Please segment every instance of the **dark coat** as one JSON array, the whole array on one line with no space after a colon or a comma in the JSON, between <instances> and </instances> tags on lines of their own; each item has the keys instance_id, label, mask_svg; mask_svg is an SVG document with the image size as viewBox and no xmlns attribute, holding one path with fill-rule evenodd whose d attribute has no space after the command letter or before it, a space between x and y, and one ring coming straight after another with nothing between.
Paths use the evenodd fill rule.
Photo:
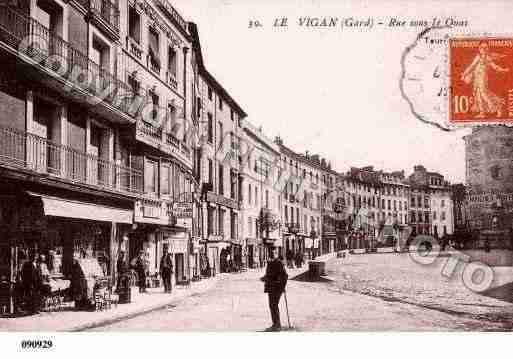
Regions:
<instances>
[{"instance_id":1,"label":"dark coat","mask_svg":"<svg viewBox=\"0 0 513 359\"><path fill-rule=\"evenodd\" d=\"M146 265L146 261L143 259L139 257L136 259L135 269L140 279L144 277L145 279L147 270Z\"/></svg>"},{"instance_id":2,"label":"dark coat","mask_svg":"<svg viewBox=\"0 0 513 359\"><path fill-rule=\"evenodd\" d=\"M170 255L169 254L165 254L167 255L162 256L160 263L160 271L161 275L164 274L169 274L173 273L173 263Z\"/></svg>"},{"instance_id":3,"label":"dark coat","mask_svg":"<svg viewBox=\"0 0 513 359\"><path fill-rule=\"evenodd\" d=\"M27 290L39 290L42 283L42 277L41 272L37 266L35 266L33 262L28 261L23 264L21 272L22 281L23 287Z\"/></svg>"},{"instance_id":4,"label":"dark coat","mask_svg":"<svg viewBox=\"0 0 513 359\"><path fill-rule=\"evenodd\" d=\"M124 258L120 257L117 261L116 267L118 275L122 275L128 272L128 266Z\"/></svg>"},{"instance_id":5,"label":"dark coat","mask_svg":"<svg viewBox=\"0 0 513 359\"><path fill-rule=\"evenodd\" d=\"M265 282L264 289L264 293L281 293L285 291L286 284L288 279L288 275L282 262L278 259L274 259L268 262L265 276L261 279Z\"/></svg>"}]
</instances>

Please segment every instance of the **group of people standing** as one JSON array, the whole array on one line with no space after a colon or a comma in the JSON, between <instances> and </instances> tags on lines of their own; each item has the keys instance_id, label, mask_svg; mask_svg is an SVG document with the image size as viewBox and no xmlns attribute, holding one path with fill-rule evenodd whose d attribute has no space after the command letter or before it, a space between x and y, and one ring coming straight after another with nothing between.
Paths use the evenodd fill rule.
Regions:
<instances>
[{"instance_id":1,"label":"group of people standing","mask_svg":"<svg viewBox=\"0 0 513 359\"><path fill-rule=\"evenodd\" d=\"M23 301L25 305L25 309L30 312L35 314L40 312L43 297L48 293L49 289L50 272L46 263L46 257L42 254L38 256L35 252L31 252L27 261L22 266L20 274L21 276L21 288Z\"/></svg>"},{"instance_id":2,"label":"group of people standing","mask_svg":"<svg viewBox=\"0 0 513 359\"><path fill-rule=\"evenodd\" d=\"M143 250L140 251L138 256L131 261L131 266L129 267L126 261L125 251L121 250L117 262L117 288L119 289L123 280L123 276L127 275L131 267L137 275L137 283L140 293L147 293L147 282L149 271L149 263L146 255ZM166 250L162 256L160 262L160 274L163 284L165 293L172 293L172 276L174 272L173 260L172 259L172 254L170 250Z\"/></svg>"},{"instance_id":3,"label":"group of people standing","mask_svg":"<svg viewBox=\"0 0 513 359\"><path fill-rule=\"evenodd\" d=\"M300 268L303 266L304 262L304 255L301 251L293 252L293 251L289 249L286 253L286 259L287 267L290 268L294 268L294 265L296 268Z\"/></svg>"}]
</instances>

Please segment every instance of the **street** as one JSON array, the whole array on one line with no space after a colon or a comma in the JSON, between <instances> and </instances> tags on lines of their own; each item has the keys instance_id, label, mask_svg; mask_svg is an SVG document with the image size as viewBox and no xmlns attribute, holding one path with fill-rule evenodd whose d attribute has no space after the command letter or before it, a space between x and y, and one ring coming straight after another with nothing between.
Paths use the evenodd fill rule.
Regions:
<instances>
[{"instance_id":1,"label":"street","mask_svg":"<svg viewBox=\"0 0 513 359\"><path fill-rule=\"evenodd\" d=\"M289 270L287 293L291 324L295 331L368 331L401 330L407 331L446 330L512 330L513 307L510 303L470 292L455 278L448 280L440 275L439 265L423 266L412 261L407 254L369 254L351 256L345 259L334 259L330 263L327 277L318 282L310 282L297 270ZM263 274L262 269L236 274L223 274L218 283L206 292L176 302L164 309L92 330L96 331L261 331L270 326L270 318L266 296L263 292L263 286L259 279ZM288 326L283 298L280 303L282 327Z\"/></svg>"}]
</instances>

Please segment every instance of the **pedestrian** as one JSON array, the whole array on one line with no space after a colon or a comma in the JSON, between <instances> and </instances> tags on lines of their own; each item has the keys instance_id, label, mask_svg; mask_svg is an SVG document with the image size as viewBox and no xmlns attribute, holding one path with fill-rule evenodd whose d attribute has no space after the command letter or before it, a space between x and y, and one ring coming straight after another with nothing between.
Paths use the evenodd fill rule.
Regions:
<instances>
[{"instance_id":1,"label":"pedestrian","mask_svg":"<svg viewBox=\"0 0 513 359\"><path fill-rule=\"evenodd\" d=\"M303 256L301 252L299 250L296 254L296 259L295 257L296 262L296 266L297 268L301 268L303 264Z\"/></svg>"},{"instance_id":2,"label":"pedestrian","mask_svg":"<svg viewBox=\"0 0 513 359\"><path fill-rule=\"evenodd\" d=\"M139 292L141 293L145 293L146 291L146 267L147 267L146 263L145 252L141 250L135 264L135 269L138 276L138 280Z\"/></svg>"},{"instance_id":3,"label":"pedestrian","mask_svg":"<svg viewBox=\"0 0 513 359\"><path fill-rule=\"evenodd\" d=\"M40 309L40 297L39 293L42 283L42 276L37 264L35 260L36 256L33 252L29 254L29 259L23 265L21 271L21 276L23 291L23 295L27 308L27 310L33 314L39 313Z\"/></svg>"},{"instance_id":4,"label":"pedestrian","mask_svg":"<svg viewBox=\"0 0 513 359\"><path fill-rule=\"evenodd\" d=\"M278 250L276 247L272 247L271 253L272 259L267 263L266 274L261 279L264 283L264 292L268 294L269 306L271 314L272 326L266 330L268 331L281 331L281 326L279 308L279 303L281 296L285 290L288 277L288 275L282 262L278 256Z\"/></svg>"},{"instance_id":5,"label":"pedestrian","mask_svg":"<svg viewBox=\"0 0 513 359\"><path fill-rule=\"evenodd\" d=\"M173 267L171 250L168 248L167 252L162 256L160 263L160 273L163 281L164 287L164 292L167 293L171 293L172 291L172 280L171 282L173 271Z\"/></svg>"},{"instance_id":6,"label":"pedestrian","mask_svg":"<svg viewBox=\"0 0 513 359\"><path fill-rule=\"evenodd\" d=\"M121 288L121 283L123 276L125 276L128 271L128 267L125 258L125 252L124 250L120 250L116 264L117 278L116 292L119 293L119 289Z\"/></svg>"}]
</instances>

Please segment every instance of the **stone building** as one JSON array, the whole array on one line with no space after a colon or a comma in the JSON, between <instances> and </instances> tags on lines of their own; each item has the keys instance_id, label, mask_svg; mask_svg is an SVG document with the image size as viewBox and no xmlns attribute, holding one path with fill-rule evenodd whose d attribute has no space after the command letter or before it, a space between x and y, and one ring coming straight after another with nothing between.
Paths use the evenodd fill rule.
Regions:
<instances>
[{"instance_id":1,"label":"stone building","mask_svg":"<svg viewBox=\"0 0 513 359\"><path fill-rule=\"evenodd\" d=\"M231 258L233 264L238 266L242 265L243 253L243 244L241 232L241 222L240 205L243 200L241 167L246 153L243 139L244 135L243 125L246 114L233 98L206 68L203 59L197 27L191 23L189 27L193 37L194 54L197 76L194 87L195 91L195 113L199 126L199 143L200 147L197 166L200 172L201 194L201 210L199 215L202 231L202 243L206 257L213 273L229 270L226 258Z\"/></svg>"},{"instance_id":2,"label":"stone building","mask_svg":"<svg viewBox=\"0 0 513 359\"><path fill-rule=\"evenodd\" d=\"M454 230L453 206L452 193L450 185L440 173L427 171L424 166L418 165L414 167L414 172L409 176L408 181L410 185L410 223L412 227L412 234L428 234L440 237L453 234Z\"/></svg>"},{"instance_id":3,"label":"stone building","mask_svg":"<svg viewBox=\"0 0 513 359\"><path fill-rule=\"evenodd\" d=\"M321 240L323 236L322 227L323 199L326 193L326 185L321 182L325 171L330 169L330 165L318 155L312 155L307 152L303 154L296 152L284 145L283 140L278 136L275 140L280 149L281 157L279 180L283 190L283 221L284 225L283 234L283 247L285 251L300 251L311 254L317 255L322 252Z\"/></svg>"},{"instance_id":4,"label":"stone building","mask_svg":"<svg viewBox=\"0 0 513 359\"><path fill-rule=\"evenodd\" d=\"M247 265L251 268L264 266L269 257L268 249L269 245L277 246L282 251L283 244L281 234L282 227L281 206L283 199L282 193L278 186L278 166L280 162L280 154L278 146L262 132L261 128L257 128L248 121L244 121L244 135L243 139L245 151L242 167L240 171L242 177L241 186L241 229L243 244L245 250Z\"/></svg>"}]
</instances>

